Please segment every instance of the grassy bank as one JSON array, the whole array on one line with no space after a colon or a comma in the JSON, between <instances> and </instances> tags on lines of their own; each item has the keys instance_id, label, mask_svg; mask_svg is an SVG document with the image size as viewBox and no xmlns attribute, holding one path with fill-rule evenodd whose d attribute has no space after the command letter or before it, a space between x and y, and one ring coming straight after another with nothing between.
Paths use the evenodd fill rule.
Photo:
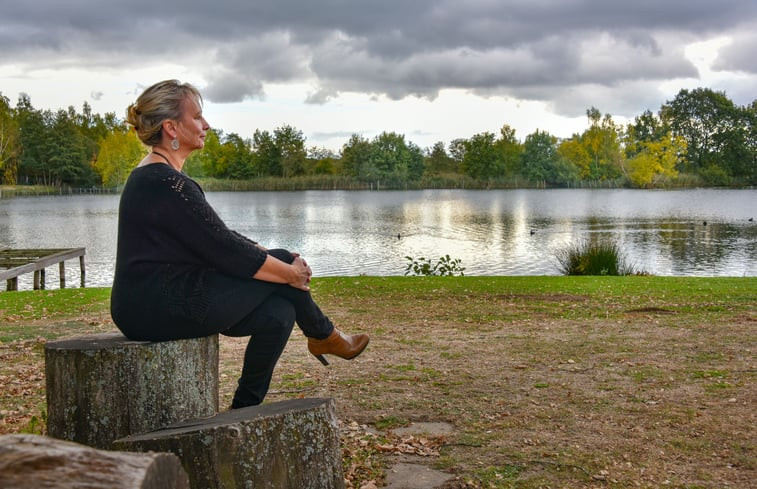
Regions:
<instances>
[{"instance_id":1,"label":"grassy bank","mask_svg":"<svg viewBox=\"0 0 757 489\"><path fill-rule=\"evenodd\" d=\"M757 347L757 278L686 278L631 276L621 277L355 277L317 279L312 286L314 296L339 327L349 332L364 331L373 337L366 353L352 362L335 361L325 369L306 353L305 339L295 330L276 371L268 401L299 397L334 397L340 419L356 428L345 441L345 467L355 488L367 480L381 481L382 473L402 446L390 429L418 421L441 421L455 426L453 434L408 442L429 449L417 461L449 472L457 480L448 487L748 487L757 477L755 446L755 351ZM109 289L67 289L63 290L0 293L0 432L41 431L44 408L44 341L67 335L114 330L107 311ZM221 338L221 406L228 405L244 350L245 339ZM367 427L385 430L375 436Z\"/></svg>"}]
</instances>

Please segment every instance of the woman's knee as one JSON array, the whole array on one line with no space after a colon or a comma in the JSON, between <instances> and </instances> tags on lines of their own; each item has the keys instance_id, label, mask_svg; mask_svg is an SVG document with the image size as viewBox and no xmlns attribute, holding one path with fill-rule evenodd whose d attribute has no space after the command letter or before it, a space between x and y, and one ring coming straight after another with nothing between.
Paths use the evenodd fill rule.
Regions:
<instances>
[{"instance_id":1,"label":"woman's knee","mask_svg":"<svg viewBox=\"0 0 757 489\"><path fill-rule=\"evenodd\" d=\"M268 318L263 322L279 329L288 336L293 328L296 318L296 312L292 303L276 295L272 295L264 302L258 310L261 318Z\"/></svg>"},{"instance_id":2,"label":"woman's knee","mask_svg":"<svg viewBox=\"0 0 757 489\"><path fill-rule=\"evenodd\" d=\"M293 329L296 317L294 306L288 301L278 296L272 295L267 298L263 303L236 325L222 333L228 336L246 336L264 333L265 334L280 333L281 337L288 337Z\"/></svg>"}]
</instances>

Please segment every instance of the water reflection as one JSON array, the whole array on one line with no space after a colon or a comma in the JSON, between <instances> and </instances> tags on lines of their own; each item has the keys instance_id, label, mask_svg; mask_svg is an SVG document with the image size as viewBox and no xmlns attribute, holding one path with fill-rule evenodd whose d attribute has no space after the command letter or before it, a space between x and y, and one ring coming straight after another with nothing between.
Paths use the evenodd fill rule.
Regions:
<instances>
[{"instance_id":1,"label":"water reflection","mask_svg":"<svg viewBox=\"0 0 757 489\"><path fill-rule=\"evenodd\" d=\"M481 191L439 190L434 191L360 192L324 191L267 193L207 193L211 202L230 227L269 246L299 250L310 261L317 275L403 275L407 263L406 256L436 259L446 254L461 259L467 275L553 275L559 273L555 256L557 251L578 240L615 238L634 266L658 275L692 275L757 276L757 226L748 220L757 213L757 190L634 191L630 190L537 190ZM0 247L18 248L69 247L86 246L87 285L110 285L115 247L118 195L28 197L0 200ZM57 270L48 269L48 283L55 284ZM75 264L70 264L72 280L79 275Z\"/></svg>"}]
</instances>

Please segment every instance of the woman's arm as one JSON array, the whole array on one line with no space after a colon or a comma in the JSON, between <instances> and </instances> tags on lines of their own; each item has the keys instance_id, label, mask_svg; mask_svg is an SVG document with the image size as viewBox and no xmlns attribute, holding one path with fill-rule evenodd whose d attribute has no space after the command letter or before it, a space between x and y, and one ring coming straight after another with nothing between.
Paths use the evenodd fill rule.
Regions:
<instances>
[{"instance_id":1,"label":"woman's arm","mask_svg":"<svg viewBox=\"0 0 757 489\"><path fill-rule=\"evenodd\" d=\"M302 258L296 256L292 264L288 264L278 259L271 255L268 255L263 264L253 276L255 279L269 282L287 284L291 286L302 290L309 291L309 284L312 273L311 269Z\"/></svg>"}]
</instances>

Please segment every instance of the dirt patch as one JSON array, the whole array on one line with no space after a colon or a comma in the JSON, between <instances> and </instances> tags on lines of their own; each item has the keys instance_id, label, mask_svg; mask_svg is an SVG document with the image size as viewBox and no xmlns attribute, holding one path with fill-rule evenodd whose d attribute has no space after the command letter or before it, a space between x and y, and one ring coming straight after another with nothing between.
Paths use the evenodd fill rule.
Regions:
<instances>
[{"instance_id":1,"label":"dirt patch","mask_svg":"<svg viewBox=\"0 0 757 489\"><path fill-rule=\"evenodd\" d=\"M520 300L534 300L554 302L582 302L588 300L588 297L574 294L559 294L553 293L551 294L502 294L496 295L493 297L503 300L511 300L515 299Z\"/></svg>"},{"instance_id":2,"label":"dirt patch","mask_svg":"<svg viewBox=\"0 0 757 489\"><path fill-rule=\"evenodd\" d=\"M643 307L639 308L629 309L624 312L631 313L650 313L671 314L675 314L675 311L670 310L657 307Z\"/></svg>"}]
</instances>

